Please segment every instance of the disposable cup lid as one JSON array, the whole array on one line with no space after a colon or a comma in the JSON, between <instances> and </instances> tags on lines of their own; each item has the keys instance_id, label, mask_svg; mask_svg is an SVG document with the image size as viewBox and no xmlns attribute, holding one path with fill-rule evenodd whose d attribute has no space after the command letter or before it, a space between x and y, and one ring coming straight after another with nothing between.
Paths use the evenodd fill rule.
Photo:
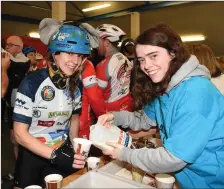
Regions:
<instances>
[{"instance_id":1,"label":"disposable cup lid","mask_svg":"<svg viewBox=\"0 0 224 189\"><path fill-rule=\"evenodd\" d=\"M57 180L58 182L62 181L63 178L62 175L58 174L52 174L48 175L44 178L45 182L49 182L53 180Z\"/></svg>"},{"instance_id":2,"label":"disposable cup lid","mask_svg":"<svg viewBox=\"0 0 224 189\"><path fill-rule=\"evenodd\" d=\"M38 185L31 185L24 188L25 189L42 189L42 187Z\"/></svg>"},{"instance_id":3,"label":"disposable cup lid","mask_svg":"<svg viewBox=\"0 0 224 189\"><path fill-rule=\"evenodd\" d=\"M89 157L88 159L87 157L87 162L100 162L100 158L96 157Z\"/></svg>"},{"instance_id":4,"label":"disposable cup lid","mask_svg":"<svg viewBox=\"0 0 224 189\"><path fill-rule=\"evenodd\" d=\"M156 180L160 182L170 184L170 183L174 183L175 182L175 178L172 176L168 174L156 174L155 177Z\"/></svg>"}]
</instances>

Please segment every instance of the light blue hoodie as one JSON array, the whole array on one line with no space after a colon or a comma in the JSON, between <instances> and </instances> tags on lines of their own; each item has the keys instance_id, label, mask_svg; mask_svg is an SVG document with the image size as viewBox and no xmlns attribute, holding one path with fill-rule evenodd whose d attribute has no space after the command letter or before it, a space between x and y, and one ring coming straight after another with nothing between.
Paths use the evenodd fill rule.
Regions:
<instances>
[{"instance_id":1,"label":"light blue hoodie","mask_svg":"<svg viewBox=\"0 0 224 189\"><path fill-rule=\"evenodd\" d=\"M149 129L153 125L159 126L163 147L155 149L138 149L134 150L127 148L123 148L120 154L119 159L130 163L148 172L161 173L173 171L182 188L224 188L224 98L215 86L211 83L209 71L204 66L200 65L196 57L192 55L188 61L175 73L170 82L167 89L167 94L160 97L160 99L155 99L153 103L145 106L142 114L126 112L114 112L116 125L123 125L123 127L129 127L134 130Z\"/></svg>"}]
</instances>

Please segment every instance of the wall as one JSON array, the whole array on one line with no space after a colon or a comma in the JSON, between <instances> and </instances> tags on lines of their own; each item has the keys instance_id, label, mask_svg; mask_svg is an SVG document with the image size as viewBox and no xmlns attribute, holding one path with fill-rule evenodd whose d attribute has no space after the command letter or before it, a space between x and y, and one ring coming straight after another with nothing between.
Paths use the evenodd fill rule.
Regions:
<instances>
[{"instance_id":1,"label":"wall","mask_svg":"<svg viewBox=\"0 0 224 189\"><path fill-rule=\"evenodd\" d=\"M207 38L203 43L210 46L213 50L217 56L224 55L224 20L223 22L224 14L224 2L199 2L195 3L187 4L165 8L144 12L141 13L141 22L140 20L141 26L140 31L142 32L151 26L157 23L166 23L181 35L186 34L203 33Z\"/></svg>"},{"instance_id":2,"label":"wall","mask_svg":"<svg viewBox=\"0 0 224 189\"><path fill-rule=\"evenodd\" d=\"M13 35L24 36L28 36L29 32L36 31L38 31L38 25L25 23L21 22L17 22L11 21L1 20L1 33L7 35Z\"/></svg>"}]
</instances>

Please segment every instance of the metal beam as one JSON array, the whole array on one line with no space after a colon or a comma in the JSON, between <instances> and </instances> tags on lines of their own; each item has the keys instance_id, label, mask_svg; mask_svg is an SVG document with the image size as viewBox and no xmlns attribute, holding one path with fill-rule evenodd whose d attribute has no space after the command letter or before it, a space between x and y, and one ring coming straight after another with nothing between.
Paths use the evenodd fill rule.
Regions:
<instances>
[{"instance_id":1,"label":"metal beam","mask_svg":"<svg viewBox=\"0 0 224 189\"><path fill-rule=\"evenodd\" d=\"M135 12L139 12L151 10L166 7L171 6L184 4L188 3L192 3L192 1L183 1L179 2L175 1L163 1L165 2L161 2L152 4L146 4L134 7L128 8L126 9L113 12L100 15L91 17L88 17L83 19L77 20L80 22L94 21L108 18L116 16L116 14L127 13Z\"/></svg>"},{"instance_id":2,"label":"metal beam","mask_svg":"<svg viewBox=\"0 0 224 189\"><path fill-rule=\"evenodd\" d=\"M51 9L42 7L29 4L19 1L21 2L19 2L15 1L17 2L13 1L11 2L14 3L27 6L34 8L43 9L41 10L49 11L53 11ZM83 17L82 16L70 13L66 12L66 14L79 17Z\"/></svg>"},{"instance_id":3,"label":"metal beam","mask_svg":"<svg viewBox=\"0 0 224 189\"><path fill-rule=\"evenodd\" d=\"M6 14L1 14L1 19L4 20L19 22L23 22L31 24L35 24L40 25L38 24L42 21L41 20L30 18L17 16Z\"/></svg>"},{"instance_id":4,"label":"metal beam","mask_svg":"<svg viewBox=\"0 0 224 189\"><path fill-rule=\"evenodd\" d=\"M80 8L79 10L79 8L76 4L71 1L68 1L70 4L82 14L85 19L86 17L86 16Z\"/></svg>"},{"instance_id":5,"label":"metal beam","mask_svg":"<svg viewBox=\"0 0 224 189\"><path fill-rule=\"evenodd\" d=\"M50 3L48 2L50 1L45 1L50 9L52 8Z\"/></svg>"}]
</instances>

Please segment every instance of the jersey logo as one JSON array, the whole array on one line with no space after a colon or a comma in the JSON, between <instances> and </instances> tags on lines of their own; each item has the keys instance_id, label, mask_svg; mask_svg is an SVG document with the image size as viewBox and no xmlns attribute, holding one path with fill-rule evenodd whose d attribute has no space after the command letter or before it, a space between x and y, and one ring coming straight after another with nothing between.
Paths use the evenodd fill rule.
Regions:
<instances>
[{"instance_id":1,"label":"jersey logo","mask_svg":"<svg viewBox=\"0 0 224 189\"><path fill-rule=\"evenodd\" d=\"M43 100L47 101L51 101L55 96L55 90L50 86L45 86L41 91L41 96Z\"/></svg>"},{"instance_id":2,"label":"jersey logo","mask_svg":"<svg viewBox=\"0 0 224 189\"><path fill-rule=\"evenodd\" d=\"M131 70L130 72L130 69L128 68L129 66L127 60L126 60L124 64L123 63L118 71L117 75L117 79L120 80L126 77L127 78L129 78Z\"/></svg>"},{"instance_id":3,"label":"jersey logo","mask_svg":"<svg viewBox=\"0 0 224 189\"><path fill-rule=\"evenodd\" d=\"M41 116L41 112L38 110L33 110L33 117L38 118Z\"/></svg>"},{"instance_id":4,"label":"jersey logo","mask_svg":"<svg viewBox=\"0 0 224 189\"><path fill-rule=\"evenodd\" d=\"M26 102L18 98L16 98L15 102L19 102L17 103L22 105L26 104Z\"/></svg>"},{"instance_id":5,"label":"jersey logo","mask_svg":"<svg viewBox=\"0 0 224 189\"><path fill-rule=\"evenodd\" d=\"M70 111L58 111L54 112L49 112L48 117L49 118L51 118L60 116L64 116L68 117L70 115Z\"/></svg>"},{"instance_id":6,"label":"jersey logo","mask_svg":"<svg viewBox=\"0 0 224 189\"><path fill-rule=\"evenodd\" d=\"M43 121L39 120L37 126L50 127L52 127L54 125L55 121Z\"/></svg>"}]
</instances>

